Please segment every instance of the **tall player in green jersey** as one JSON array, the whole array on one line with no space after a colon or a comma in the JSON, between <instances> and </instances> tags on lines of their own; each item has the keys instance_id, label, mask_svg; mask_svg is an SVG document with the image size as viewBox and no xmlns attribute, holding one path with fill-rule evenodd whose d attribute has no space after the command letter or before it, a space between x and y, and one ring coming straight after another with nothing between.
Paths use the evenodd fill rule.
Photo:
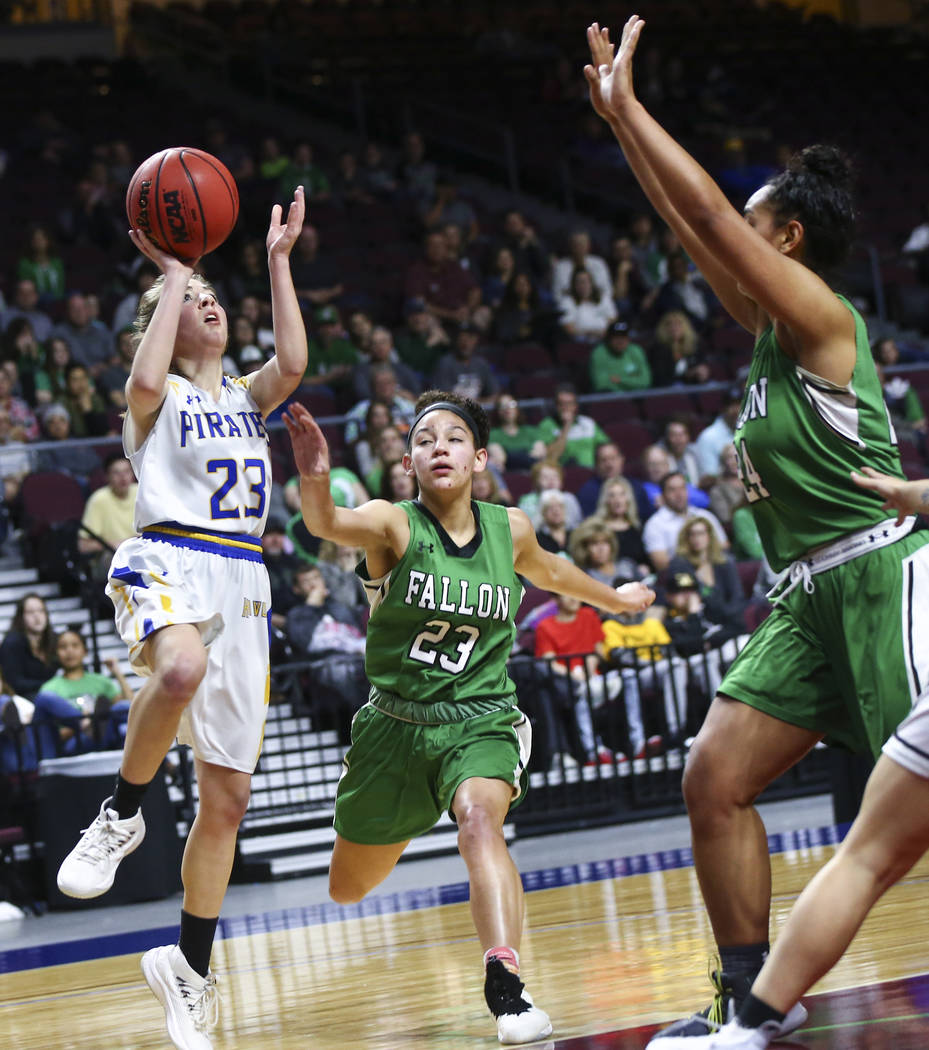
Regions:
<instances>
[{"instance_id":1,"label":"tall player in green jersey","mask_svg":"<svg viewBox=\"0 0 929 1050\"><path fill-rule=\"evenodd\" d=\"M372 605L367 634L366 669L373 688L368 702L356 716L336 800L336 841L330 867L330 895L340 903L359 901L388 875L411 839L429 830L446 809L457 823L459 850L469 872L471 912L484 953L486 998L502 1043L532 1042L551 1033L549 1017L533 1004L519 977L519 947L524 916L521 880L506 847L502 826L509 810L524 794L530 747L529 722L516 706L515 690L506 670L522 588L518 573L540 588L568 594L612 612L640 611L654 600L654 593L642 584L628 584L616 590L596 581L564 559L542 550L527 516L520 510L471 501L472 476L486 468L489 423L479 404L453 394L431 390L420 397L402 466L418 483L419 499L395 504L376 499L356 509L336 508L329 493L329 459L325 439L309 413L296 403L285 416L300 477L303 517L312 534L366 550L361 573Z\"/></svg>"},{"instance_id":2,"label":"tall player in green jersey","mask_svg":"<svg viewBox=\"0 0 929 1050\"><path fill-rule=\"evenodd\" d=\"M851 305L834 293L822 275L841 262L850 244L853 222L848 163L833 147L811 146L749 199L741 216L702 167L649 116L633 92L632 59L644 22L631 16L616 55L606 30L595 24L587 30L592 62L585 69L594 109L610 124L642 188L735 320L756 336L755 352L736 434L742 476L769 562L790 571L771 616L760 626L724 679L691 751L683 780L692 830L694 862L722 961L713 976L717 994L711 1007L662 1034L680 1039L703 1035L734 1014L767 956L771 879L765 829L752 803L766 786L824 738L877 755L883 743L910 709L929 670L929 622L918 583L929 575L929 534L888 517L877 494L851 485L850 470L868 468L900 477L899 461L861 319ZM803 1023L807 1012L799 1005L770 1021L782 1035Z\"/></svg>"}]
</instances>

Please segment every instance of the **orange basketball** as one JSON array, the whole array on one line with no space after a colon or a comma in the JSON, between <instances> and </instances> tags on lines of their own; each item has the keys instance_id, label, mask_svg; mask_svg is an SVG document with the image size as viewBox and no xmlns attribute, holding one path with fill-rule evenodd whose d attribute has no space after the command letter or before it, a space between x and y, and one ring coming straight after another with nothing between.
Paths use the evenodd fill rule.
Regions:
<instances>
[{"instance_id":1,"label":"orange basketball","mask_svg":"<svg viewBox=\"0 0 929 1050\"><path fill-rule=\"evenodd\" d=\"M217 158L202 150L186 147L171 147L151 156L138 167L129 184L126 200L127 214L131 228L141 230L160 248L187 262L194 261L222 244L232 232L238 217L239 199L236 184L230 172Z\"/></svg>"}]
</instances>

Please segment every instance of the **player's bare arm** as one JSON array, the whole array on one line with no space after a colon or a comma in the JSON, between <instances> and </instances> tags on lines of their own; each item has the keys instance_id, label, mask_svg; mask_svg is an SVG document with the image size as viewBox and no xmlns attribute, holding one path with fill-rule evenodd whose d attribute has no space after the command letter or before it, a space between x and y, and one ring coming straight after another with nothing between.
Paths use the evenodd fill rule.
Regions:
<instances>
[{"instance_id":1,"label":"player's bare arm","mask_svg":"<svg viewBox=\"0 0 929 1050\"><path fill-rule=\"evenodd\" d=\"M869 467L864 467L861 473L851 472L852 479L859 487L873 491L885 500L881 508L885 510L897 510L897 525L901 524L908 515L915 514L929 515L929 480L923 479L910 481L883 474Z\"/></svg>"},{"instance_id":2,"label":"player's bare arm","mask_svg":"<svg viewBox=\"0 0 929 1050\"><path fill-rule=\"evenodd\" d=\"M313 535L345 545L364 547L368 558L368 569L372 576L380 575L393 567L405 551L409 541L409 525L407 516L400 508L384 500L374 500L354 509L336 507L330 493L330 463L328 446L324 435L309 411L298 403L293 403L283 417L291 439L295 461L300 478L302 516L307 527Z\"/></svg>"},{"instance_id":3,"label":"player's bare arm","mask_svg":"<svg viewBox=\"0 0 929 1050\"><path fill-rule=\"evenodd\" d=\"M747 222L731 204L707 172L653 119L634 95L632 76L633 57L645 22L633 15L624 26L621 43L612 64L589 67L598 80L599 97L624 151L640 156L672 206L710 253L766 315L788 331L777 333L783 346L801 364L826 380L840 384L849 382L855 359L854 324L849 314L825 282L808 267L790 257L803 235L802 225L793 219L780 228L776 245L751 228L750 208Z\"/></svg>"},{"instance_id":4,"label":"player's bare arm","mask_svg":"<svg viewBox=\"0 0 929 1050\"><path fill-rule=\"evenodd\" d=\"M282 206L274 205L266 241L271 289L272 323L275 339L275 354L256 374L251 385L251 393L263 414L269 413L288 397L299 384L306 370L307 358L307 337L290 271L290 253L301 232L305 214L304 187L298 187L284 220Z\"/></svg>"},{"instance_id":5,"label":"player's bare arm","mask_svg":"<svg viewBox=\"0 0 929 1050\"><path fill-rule=\"evenodd\" d=\"M535 532L526 514L517 508L507 508L514 549L514 566L517 572L530 580L537 587L570 596L612 613L641 612L654 602L656 593L642 583L630 583L614 589L592 578L566 559L544 550L539 546Z\"/></svg>"}]
</instances>

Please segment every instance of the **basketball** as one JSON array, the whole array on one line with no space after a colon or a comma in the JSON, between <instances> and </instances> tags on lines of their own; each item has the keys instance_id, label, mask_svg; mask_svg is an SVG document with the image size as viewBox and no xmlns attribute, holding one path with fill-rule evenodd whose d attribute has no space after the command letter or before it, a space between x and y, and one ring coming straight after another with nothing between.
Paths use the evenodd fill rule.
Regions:
<instances>
[{"instance_id":1,"label":"basketball","mask_svg":"<svg viewBox=\"0 0 929 1050\"><path fill-rule=\"evenodd\" d=\"M234 179L222 162L207 152L190 147L171 147L151 156L138 167L129 183L126 200L127 214L131 228L140 229L161 249L186 262L195 260L220 246L232 232L238 217L239 197Z\"/></svg>"}]
</instances>

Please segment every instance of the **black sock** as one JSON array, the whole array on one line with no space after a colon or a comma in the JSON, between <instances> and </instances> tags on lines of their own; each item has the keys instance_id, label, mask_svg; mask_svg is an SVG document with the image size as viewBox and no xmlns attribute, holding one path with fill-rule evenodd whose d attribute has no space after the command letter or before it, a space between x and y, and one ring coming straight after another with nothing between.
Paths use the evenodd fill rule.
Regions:
<instances>
[{"instance_id":1,"label":"black sock","mask_svg":"<svg viewBox=\"0 0 929 1050\"><path fill-rule=\"evenodd\" d=\"M128 782L118 772L112 799L108 807L117 812L119 819L127 819L135 815L141 807L142 800L151 782L140 785Z\"/></svg>"},{"instance_id":2,"label":"black sock","mask_svg":"<svg viewBox=\"0 0 929 1050\"><path fill-rule=\"evenodd\" d=\"M192 915L182 910L178 945L191 968L203 977L207 976L218 917L212 918L204 918Z\"/></svg>"},{"instance_id":3,"label":"black sock","mask_svg":"<svg viewBox=\"0 0 929 1050\"><path fill-rule=\"evenodd\" d=\"M740 945L724 947L719 945L719 953L723 971L728 974L751 974L754 978L760 971L770 950L770 945L767 940L756 944Z\"/></svg>"},{"instance_id":4,"label":"black sock","mask_svg":"<svg viewBox=\"0 0 929 1050\"><path fill-rule=\"evenodd\" d=\"M784 1020L785 1014L774 1009L750 992L739 1010L738 1017L739 1024L746 1028L758 1028L767 1021L773 1020L779 1022Z\"/></svg>"}]
</instances>

